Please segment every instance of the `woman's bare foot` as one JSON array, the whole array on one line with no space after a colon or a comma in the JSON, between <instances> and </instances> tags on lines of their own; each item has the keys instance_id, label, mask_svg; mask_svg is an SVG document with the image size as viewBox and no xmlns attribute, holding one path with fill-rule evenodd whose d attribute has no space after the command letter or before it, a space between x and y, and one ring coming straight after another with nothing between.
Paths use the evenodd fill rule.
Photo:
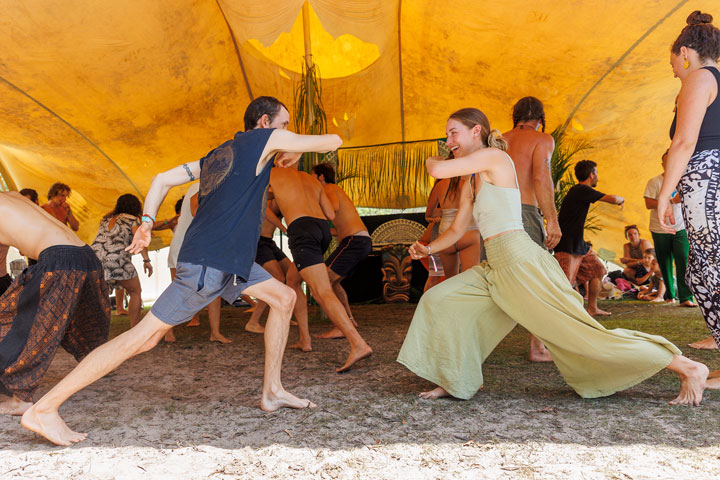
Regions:
<instances>
[{"instance_id":1,"label":"woman's bare foot","mask_svg":"<svg viewBox=\"0 0 720 480\"><path fill-rule=\"evenodd\" d=\"M313 335L314 338L321 339L337 339L346 338L342 331L335 327L333 328L323 333L319 334Z\"/></svg>"},{"instance_id":2,"label":"woman's bare foot","mask_svg":"<svg viewBox=\"0 0 720 480\"><path fill-rule=\"evenodd\" d=\"M209 341L214 342L219 342L223 344L227 344L232 343L232 340L228 339L218 332L219 333L211 333Z\"/></svg>"},{"instance_id":3,"label":"woman's bare foot","mask_svg":"<svg viewBox=\"0 0 720 480\"><path fill-rule=\"evenodd\" d=\"M46 412L41 412L37 411L37 405L32 405L23 415L21 421L21 425L25 428L34 432L44 437L57 445L67 446L84 440L88 434L75 432L70 429L58 414L57 410Z\"/></svg>"},{"instance_id":4,"label":"woman's bare foot","mask_svg":"<svg viewBox=\"0 0 720 480\"><path fill-rule=\"evenodd\" d=\"M298 341L298 342L294 344L289 346L289 348L294 349L298 349L304 352L308 352L312 351L312 348L311 343L307 342L308 343Z\"/></svg>"},{"instance_id":5,"label":"woman's bare foot","mask_svg":"<svg viewBox=\"0 0 720 480\"><path fill-rule=\"evenodd\" d=\"M171 329L165 334L164 339L165 342L170 343L176 342L176 338L172 329Z\"/></svg>"},{"instance_id":6,"label":"woman's bare foot","mask_svg":"<svg viewBox=\"0 0 720 480\"><path fill-rule=\"evenodd\" d=\"M364 347L357 349L351 349L350 353L344 365L336 370L336 373L344 373L348 371L359 361L369 357L372 355L373 351L369 345L365 344Z\"/></svg>"},{"instance_id":7,"label":"woman's bare foot","mask_svg":"<svg viewBox=\"0 0 720 480\"><path fill-rule=\"evenodd\" d=\"M699 406L702 401L703 393L706 388L709 369L704 364L687 359L689 365L681 371L678 371L681 381L681 390L679 395L673 400L668 403L671 405L688 405Z\"/></svg>"},{"instance_id":8,"label":"woman's bare foot","mask_svg":"<svg viewBox=\"0 0 720 480\"><path fill-rule=\"evenodd\" d=\"M252 322L248 321L245 326L245 330L249 332L256 333L264 333L265 329L259 322Z\"/></svg>"},{"instance_id":9,"label":"woman's bare foot","mask_svg":"<svg viewBox=\"0 0 720 480\"><path fill-rule=\"evenodd\" d=\"M670 304L675 304L676 302L674 298L672 299L667 299L666 298L665 303Z\"/></svg>"},{"instance_id":10,"label":"woman's bare foot","mask_svg":"<svg viewBox=\"0 0 720 480\"><path fill-rule=\"evenodd\" d=\"M712 336L707 338L700 341L688 344L689 347L696 349L713 350L718 349L718 346L713 337Z\"/></svg>"},{"instance_id":11,"label":"woman's bare foot","mask_svg":"<svg viewBox=\"0 0 720 480\"><path fill-rule=\"evenodd\" d=\"M126 310L116 310L116 313L114 313L118 316L125 316L129 315L129 312Z\"/></svg>"},{"instance_id":12,"label":"woman's bare foot","mask_svg":"<svg viewBox=\"0 0 720 480\"><path fill-rule=\"evenodd\" d=\"M18 416L22 415L32 406L32 402L26 402L21 400L15 396L14 396L9 399L5 401L0 403L0 414Z\"/></svg>"},{"instance_id":13,"label":"woman's bare foot","mask_svg":"<svg viewBox=\"0 0 720 480\"><path fill-rule=\"evenodd\" d=\"M198 315L196 315L185 325L188 327L195 327L200 325L200 323Z\"/></svg>"},{"instance_id":14,"label":"woman's bare foot","mask_svg":"<svg viewBox=\"0 0 720 480\"><path fill-rule=\"evenodd\" d=\"M678 305L681 307L689 308L693 308L697 307L697 304L689 300L687 300L682 302Z\"/></svg>"},{"instance_id":15,"label":"woman's bare foot","mask_svg":"<svg viewBox=\"0 0 720 480\"><path fill-rule=\"evenodd\" d=\"M611 316L611 312L605 311L598 308L592 309L588 308L587 310L588 314L594 317L595 316Z\"/></svg>"},{"instance_id":16,"label":"woman's bare foot","mask_svg":"<svg viewBox=\"0 0 720 480\"><path fill-rule=\"evenodd\" d=\"M533 362L551 362L552 358L550 353L547 349L544 344L533 335L530 335L530 345L529 360Z\"/></svg>"},{"instance_id":17,"label":"woman's bare foot","mask_svg":"<svg viewBox=\"0 0 720 480\"><path fill-rule=\"evenodd\" d=\"M281 408L293 408L297 409L312 408L316 408L317 405L306 399L301 399L291 394L283 389L278 392L274 393L263 394L260 404L260 408L264 411L269 412L273 412Z\"/></svg>"},{"instance_id":18,"label":"woman's bare foot","mask_svg":"<svg viewBox=\"0 0 720 480\"><path fill-rule=\"evenodd\" d=\"M438 386L434 389L430 391L422 392L419 395L420 398L427 399L435 399L452 396L443 388Z\"/></svg>"},{"instance_id":19,"label":"woman's bare foot","mask_svg":"<svg viewBox=\"0 0 720 480\"><path fill-rule=\"evenodd\" d=\"M654 297L648 301L651 303L664 303L664 301L663 297L657 296L658 297Z\"/></svg>"}]
</instances>

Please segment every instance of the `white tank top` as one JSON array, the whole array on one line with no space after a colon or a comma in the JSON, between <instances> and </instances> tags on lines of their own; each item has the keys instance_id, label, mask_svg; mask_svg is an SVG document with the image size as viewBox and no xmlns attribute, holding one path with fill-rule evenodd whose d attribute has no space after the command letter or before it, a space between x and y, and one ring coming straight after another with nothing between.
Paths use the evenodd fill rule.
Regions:
<instances>
[{"instance_id":1,"label":"white tank top","mask_svg":"<svg viewBox=\"0 0 720 480\"><path fill-rule=\"evenodd\" d=\"M482 237L487 238L510 230L523 230L521 201L521 197L517 177L512 159L506 154L515 175L516 188L500 187L478 178L481 186L474 201L473 213Z\"/></svg>"},{"instance_id":2,"label":"white tank top","mask_svg":"<svg viewBox=\"0 0 720 480\"><path fill-rule=\"evenodd\" d=\"M184 239L187 230L192 221L193 217L191 210L190 201L191 197L199 192L199 182L196 182L190 186L184 197L179 216L178 221L170 247L168 255L168 268L176 268L178 255Z\"/></svg>"}]
</instances>

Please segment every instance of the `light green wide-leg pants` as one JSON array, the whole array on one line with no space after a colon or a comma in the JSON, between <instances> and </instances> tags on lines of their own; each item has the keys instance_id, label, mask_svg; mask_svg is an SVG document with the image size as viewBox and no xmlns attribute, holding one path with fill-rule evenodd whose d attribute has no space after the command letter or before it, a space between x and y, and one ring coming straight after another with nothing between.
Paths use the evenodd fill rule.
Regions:
<instances>
[{"instance_id":1,"label":"light green wide-leg pants","mask_svg":"<svg viewBox=\"0 0 720 480\"><path fill-rule=\"evenodd\" d=\"M681 350L662 337L624 329L608 330L590 316L583 307L582 298L573 290L558 263L549 253L533 242L525 232L510 232L486 243L488 261L447 280L426 292L421 299L398 358L399 362L418 375L442 387L456 398L470 399L483 384L482 364L499 342L519 323L545 344L565 381L582 397L591 398L609 395L643 381L668 365Z\"/></svg>"}]
</instances>

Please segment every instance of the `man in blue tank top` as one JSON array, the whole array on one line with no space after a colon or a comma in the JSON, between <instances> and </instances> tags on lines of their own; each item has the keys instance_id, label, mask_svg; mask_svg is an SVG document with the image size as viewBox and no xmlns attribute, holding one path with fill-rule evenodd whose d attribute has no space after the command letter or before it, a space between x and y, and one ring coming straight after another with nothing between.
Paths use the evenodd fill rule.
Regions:
<instances>
[{"instance_id":1,"label":"man in blue tank top","mask_svg":"<svg viewBox=\"0 0 720 480\"><path fill-rule=\"evenodd\" d=\"M186 234L178 259L176 277L156 302L152 309L136 326L95 350L58 384L24 414L21 424L61 446L84 440L86 434L73 432L58 415L59 406L74 393L107 374L129 358L153 348L171 327L186 321L219 296L233 302L242 292L267 302L271 309L265 329L265 362L261 409L271 411L286 407L296 408L315 407L310 401L298 398L284 390L281 381L281 365L289 328L289 323L296 297L293 290L272 277L254 262L271 166L288 167L298 162L301 152L325 152L337 149L343 141L336 135L297 135L286 130L290 115L282 103L271 97L259 97L250 104L245 113L245 129L198 161L187 163L157 175L153 180L146 198L143 219L128 250L136 253L149 244L151 231L158 208L171 187L200 179L199 209Z\"/></svg>"}]
</instances>

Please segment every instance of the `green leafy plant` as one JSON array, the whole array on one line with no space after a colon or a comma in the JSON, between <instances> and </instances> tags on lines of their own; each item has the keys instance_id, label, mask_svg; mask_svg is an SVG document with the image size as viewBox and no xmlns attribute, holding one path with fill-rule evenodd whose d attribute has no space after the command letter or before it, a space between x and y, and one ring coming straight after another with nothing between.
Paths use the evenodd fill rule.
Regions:
<instances>
[{"instance_id":1,"label":"green leafy plant","mask_svg":"<svg viewBox=\"0 0 720 480\"><path fill-rule=\"evenodd\" d=\"M580 139L568 140L565 132L559 125L550 133L555 141L555 148L551 160L551 174L553 182L555 186L555 202L556 208L559 212L563 200L570 188L576 184L573 174L572 168L577 161L574 157L579 153L594 148L591 142L585 139ZM596 208L592 206L586 219L584 228L588 231L599 231L602 226L598 215L592 211Z\"/></svg>"},{"instance_id":2,"label":"green leafy plant","mask_svg":"<svg viewBox=\"0 0 720 480\"><path fill-rule=\"evenodd\" d=\"M302 76L295 89L294 96L294 126L297 133L313 135L325 134L327 130L327 119L322 100L322 87L318 68L314 63L308 67L303 60ZM323 162L323 154L315 153L303 153L303 169L309 173L314 165Z\"/></svg>"}]
</instances>

